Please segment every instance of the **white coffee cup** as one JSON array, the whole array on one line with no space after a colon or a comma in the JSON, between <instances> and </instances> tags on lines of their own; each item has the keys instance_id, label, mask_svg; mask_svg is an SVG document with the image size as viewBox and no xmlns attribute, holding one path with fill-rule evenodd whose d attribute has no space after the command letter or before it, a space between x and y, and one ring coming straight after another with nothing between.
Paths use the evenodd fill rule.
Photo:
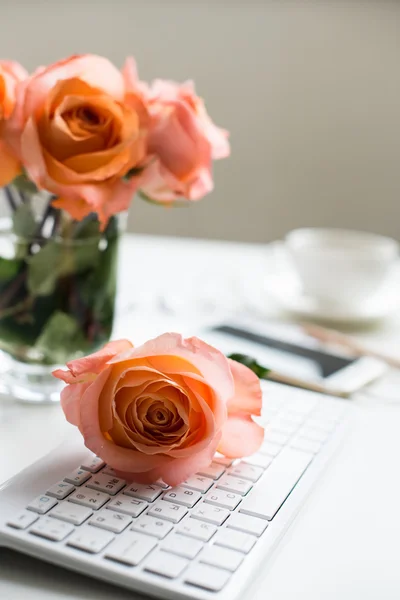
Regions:
<instances>
[{"instance_id":1,"label":"white coffee cup","mask_svg":"<svg viewBox=\"0 0 400 600\"><path fill-rule=\"evenodd\" d=\"M354 305L368 300L381 290L389 278L399 254L399 245L394 239L370 233L343 229L315 228L304 228L291 231L284 239L294 266L302 284L304 293L322 303Z\"/></svg>"}]
</instances>

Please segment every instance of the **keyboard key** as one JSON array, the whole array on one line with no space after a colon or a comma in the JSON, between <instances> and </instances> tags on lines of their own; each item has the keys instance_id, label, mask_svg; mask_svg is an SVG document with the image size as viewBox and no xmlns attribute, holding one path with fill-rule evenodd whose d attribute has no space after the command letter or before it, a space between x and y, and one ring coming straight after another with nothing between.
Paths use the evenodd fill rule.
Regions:
<instances>
[{"instance_id":1,"label":"keyboard key","mask_svg":"<svg viewBox=\"0 0 400 600\"><path fill-rule=\"evenodd\" d=\"M235 509L242 499L240 495L229 492L222 490L217 489L213 489L204 497L204 502L210 504L231 510Z\"/></svg>"},{"instance_id":2,"label":"keyboard key","mask_svg":"<svg viewBox=\"0 0 400 600\"><path fill-rule=\"evenodd\" d=\"M163 489L168 489L171 487L159 478L155 483L155 484Z\"/></svg>"},{"instance_id":3,"label":"keyboard key","mask_svg":"<svg viewBox=\"0 0 400 600\"><path fill-rule=\"evenodd\" d=\"M153 538L142 534L130 531L126 531L111 544L107 549L105 555L106 558L131 566L137 566L151 551L157 545L157 541Z\"/></svg>"},{"instance_id":4,"label":"keyboard key","mask_svg":"<svg viewBox=\"0 0 400 600\"><path fill-rule=\"evenodd\" d=\"M217 533L214 539L214 544L235 550L247 554L251 550L254 545L256 541L254 536L243 532L232 529L225 527L217 531Z\"/></svg>"},{"instance_id":5,"label":"keyboard key","mask_svg":"<svg viewBox=\"0 0 400 600\"><path fill-rule=\"evenodd\" d=\"M307 416L290 410L286 410L278 416L278 421L281 417L281 419L290 424L297 427L303 423ZM275 421L274 423L274 429L275 427Z\"/></svg>"},{"instance_id":6,"label":"keyboard key","mask_svg":"<svg viewBox=\"0 0 400 600\"><path fill-rule=\"evenodd\" d=\"M180 504L189 508L192 508L201 497L201 493L181 487L174 487L164 494L163 500Z\"/></svg>"},{"instance_id":7,"label":"keyboard key","mask_svg":"<svg viewBox=\"0 0 400 600\"><path fill-rule=\"evenodd\" d=\"M266 472L261 481L257 487L257 492L249 495L243 499L239 512L245 514L271 520L287 497L308 466L314 455L291 448L285 448Z\"/></svg>"},{"instance_id":8,"label":"keyboard key","mask_svg":"<svg viewBox=\"0 0 400 600\"><path fill-rule=\"evenodd\" d=\"M190 517L196 519L204 521L219 526L225 521L230 514L228 510L215 506L210 505L203 502L195 507L191 512Z\"/></svg>"},{"instance_id":9,"label":"keyboard key","mask_svg":"<svg viewBox=\"0 0 400 600\"><path fill-rule=\"evenodd\" d=\"M336 400L325 397L323 401L319 403L319 404L310 416L318 418L330 420L336 423L342 418L343 414L343 407Z\"/></svg>"},{"instance_id":10,"label":"keyboard key","mask_svg":"<svg viewBox=\"0 0 400 600\"><path fill-rule=\"evenodd\" d=\"M80 525L93 514L92 511L85 507L73 504L73 503L66 502L60 504L52 510L49 516L75 525Z\"/></svg>"},{"instance_id":11,"label":"keyboard key","mask_svg":"<svg viewBox=\"0 0 400 600\"><path fill-rule=\"evenodd\" d=\"M322 418L317 418L313 416L306 421L306 426L316 429L321 430L329 434L330 433L335 429L336 425L336 423L332 421L325 420Z\"/></svg>"},{"instance_id":12,"label":"keyboard key","mask_svg":"<svg viewBox=\"0 0 400 600\"><path fill-rule=\"evenodd\" d=\"M92 554L96 554L103 550L115 537L109 532L85 525L76 530L67 541L67 545L84 551Z\"/></svg>"},{"instance_id":13,"label":"keyboard key","mask_svg":"<svg viewBox=\"0 0 400 600\"><path fill-rule=\"evenodd\" d=\"M46 494L55 498L59 500L63 500L71 493L76 489L72 484L62 481L52 486L47 490Z\"/></svg>"},{"instance_id":14,"label":"keyboard key","mask_svg":"<svg viewBox=\"0 0 400 600\"><path fill-rule=\"evenodd\" d=\"M258 453L256 453L252 455L243 459L242 458L242 463L244 463L252 465L264 469L268 468L271 463L273 459L272 457Z\"/></svg>"},{"instance_id":15,"label":"keyboard key","mask_svg":"<svg viewBox=\"0 0 400 600\"><path fill-rule=\"evenodd\" d=\"M275 457L279 454L282 449L282 447L276 444L265 441L260 448L259 451L261 454L265 454L271 457Z\"/></svg>"},{"instance_id":16,"label":"keyboard key","mask_svg":"<svg viewBox=\"0 0 400 600\"><path fill-rule=\"evenodd\" d=\"M279 410L272 408L268 406L269 407L263 408L262 413L260 420L260 425L261 423L264 427L270 423L272 419L276 416L279 411Z\"/></svg>"},{"instance_id":17,"label":"keyboard key","mask_svg":"<svg viewBox=\"0 0 400 600\"><path fill-rule=\"evenodd\" d=\"M189 564L189 561L177 556L171 555L161 550L152 553L145 563L144 570L173 579L179 576Z\"/></svg>"},{"instance_id":18,"label":"keyboard key","mask_svg":"<svg viewBox=\"0 0 400 600\"><path fill-rule=\"evenodd\" d=\"M320 450L322 445L321 443L316 441L312 441L303 437L298 436L290 442L290 447L296 449L303 451L307 453L317 454Z\"/></svg>"},{"instance_id":19,"label":"keyboard key","mask_svg":"<svg viewBox=\"0 0 400 600\"><path fill-rule=\"evenodd\" d=\"M196 474L204 476L209 477L215 480L219 479L223 474L225 472L225 468L223 465L213 462L208 466L209 467L203 469Z\"/></svg>"},{"instance_id":20,"label":"keyboard key","mask_svg":"<svg viewBox=\"0 0 400 600\"><path fill-rule=\"evenodd\" d=\"M61 541L64 539L75 529L74 526L64 522L57 521L57 520L45 517L36 522L30 530L30 533L54 541Z\"/></svg>"},{"instance_id":21,"label":"keyboard key","mask_svg":"<svg viewBox=\"0 0 400 600\"><path fill-rule=\"evenodd\" d=\"M217 484L217 488L226 491L235 493L243 496L248 493L252 486L248 481L232 476L227 474L223 476Z\"/></svg>"},{"instance_id":22,"label":"keyboard key","mask_svg":"<svg viewBox=\"0 0 400 600\"><path fill-rule=\"evenodd\" d=\"M227 523L227 528L229 528L247 533L254 535L258 537L264 532L268 525L268 522L262 519L254 517L239 513L235 513L230 518Z\"/></svg>"},{"instance_id":23,"label":"keyboard key","mask_svg":"<svg viewBox=\"0 0 400 600\"><path fill-rule=\"evenodd\" d=\"M296 413L300 413L302 415L306 415L317 406L318 402L318 397L313 395L306 391L300 390L296 390L297 398L293 399L287 407L288 411Z\"/></svg>"},{"instance_id":24,"label":"keyboard key","mask_svg":"<svg viewBox=\"0 0 400 600\"><path fill-rule=\"evenodd\" d=\"M228 474L243 479L248 480L254 483L256 483L263 473L263 469L259 467L241 461L229 469Z\"/></svg>"},{"instance_id":25,"label":"keyboard key","mask_svg":"<svg viewBox=\"0 0 400 600\"><path fill-rule=\"evenodd\" d=\"M173 533L166 538L161 547L165 551L190 559L194 559L203 547L202 543L192 538L186 537L178 533Z\"/></svg>"},{"instance_id":26,"label":"keyboard key","mask_svg":"<svg viewBox=\"0 0 400 600\"><path fill-rule=\"evenodd\" d=\"M307 426L307 422L304 427L299 430L299 437L308 439L308 440L322 444L325 442L329 434L328 434L320 429Z\"/></svg>"},{"instance_id":27,"label":"keyboard key","mask_svg":"<svg viewBox=\"0 0 400 600\"><path fill-rule=\"evenodd\" d=\"M81 466L81 469L87 470L91 473L97 473L101 468L105 466L105 462L101 459L99 457L92 455L87 458Z\"/></svg>"},{"instance_id":28,"label":"keyboard key","mask_svg":"<svg viewBox=\"0 0 400 600\"><path fill-rule=\"evenodd\" d=\"M64 481L76 486L80 486L81 485L90 479L91 475L89 471L79 468L74 470L74 471L64 478Z\"/></svg>"},{"instance_id":29,"label":"keyboard key","mask_svg":"<svg viewBox=\"0 0 400 600\"><path fill-rule=\"evenodd\" d=\"M304 418L298 415L285 414L285 416L280 416L272 421L271 427L275 431L280 432L289 436L290 437L297 431L301 424L304 420Z\"/></svg>"},{"instance_id":30,"label":"keyboard key","mask_svg":"<svg viewBox=\"0 0 400 600\"><path fill-rule=\"evenodd\" d=\"M267 429L265 432L264 440L281 446L285 446L290 438L291 434L281 432L274 429Z\"/></svg>"},{"instance_id":31,"label":"keyboard key","mask_svg":"<svg viewBox=\"0 0 400 600\"><path fill-rule=\"evenodd\" d=\"M116 472L113 468L106 465L102 470L102 474L104 474L108 475L112 477L118 477Z\"/></svg>"},{"instance_id":32,"label":"keyboard key","mask_svg":"<svg viewBox=\"0 0 400 600\"><path fill-rule=\"evenodd\" d=\"M243 554L233 550L212 545L205 548L200 556L199 562L207 564L233 572L238 568L244 558Z\"/></svg>"},{"instance_id":33,"label":"keyboard key","mask_svg":"<svg viewBox=\"0 0 400 600\"><path fill-rule=\"evenodd\" d=\"M106 507L106 509L121 513L126 514L132 517L138 517L149 505L149 504L141 500L134 498L127 497L120 494L116 497L110 500Z\"/></svg>"},{"instance_id":34,"label":"keyboard key","mask_svg":"<svg viewBox=\"0 0 400 600\"><path fill-rule=\"evenodd\" d=\"M177 530L178 534L206 542L210 540L217 530L216 527L208 523L189 518L180 524Z\"/></svg>"},{"instance_id":35,"label":"keyboard key","mask_svg":"<svg viewBox=\"0 0 400 600\"><path fill-rule=\"evenodd\" d=\"M176 523L180 522L183 517L188 513L187 509L183 506L162 500L160 500L150 507L147 514L156 518L160 518L171 522Z\"/></svg>"},{"instance_id":36,"label":"keyboard key","mask_svg":"<svg viewBox=\"0 0 400 600\"><path fill-rule=\"evenodd\" d=\"M169 533L173 526L168 522L164 520L154 518L146 514L141 516L133 523L132 530L162 539Z\"/></svg>"},{"instance_id":37,"label":"keyboard key","mask_svg":"<svg viewBox=\"0 0 400 600\"><path fill-rule=\"evenodd\" d=\"M24 530L25 529L35 522L38 518L37 514L30 511L24 510L17 515L9 520L6 524L16 529Z\"/></svg>"},{"instance_id":38,"label":"keyboard key","mask_svg":"<svg viewBox=\"0 0 400 600\"><path fill-rule=\"evenodd\" d=\"M184 578L185 582L204 589L212 591L220 591L230 578L230 574L228 571L219 569L208 565L200 564L192 564L189 568Z\"/></svg>"},{"instance_id":39,"label":"keyboard key","mask_svg":"<svg viewBox=\"0 0 400 600\"><path fill-rule=\"evenodd\" d=\"M162 490L159 486L155 485L149 485L133 483L126 488L123 492L126 495L138 498L145 501L152 502L160 496L162 492Z\"/></svg>"},{"instance_id":40,"label":"keyboard key","mask_svg":"<svg viewBox=\"0 0 400 600\"><path fill-rule=\"evenodd\" d=\"M56 500L46 495L41 495L43 496L39 496L30 502L30 503L27 507L28 509L41 515L46 513L53 507L58 504Z\"/></svg>"},{"instance_id":41,"label":"keyboard key","mask_svg":"<svg viewBox=\"0 0 400 600\"><path fill-rule=\"evenodd\" d=\"M73 494L69 496L68 501L74 503L82 505L92 509L97 510L105 504L109 500L109 496L101 492L96 491L85 486L76 490Z\"/></svg>"},{"instance_id":42,"label":"keyboard key","mask_svg":"<svg viewBox=\"0 0 400 600\"><path fill-rule=\"evenodd\" d=\"M88 524L92 526L98 527L115 533L121 533L130 523L131 525L132 520L129 516L119 513L103 509L89 520Z\"/></svg>"},{"instance_id":43,"label":"keyboard key","mask_svg":"<svg viewBox=\"0 0 400 600\"><path fill-rule=\"evenodd\" d=\"M204 493L210 489L214 482L212 479L199 475L195 475L190 477L183 482L180 486Z\"/></svg>"},{"instance_id":44,"label":"keyboard key","mask_svg":"<svg viewBox=\"0 0 400 600\"><path fill-rule=\"evenodd\" d=\"M227 458L223 456L214 456L213 461L213 462L224 466L224 467L228 467L232 465L233 461L233 459Z\"/></svg>"},{"instance_id":45,"label":"keyboard key","mask_svg":"<svg viewBox=\"0 0 400 600\"><path fill-rule=\"evenodd\" d=\"M100 473L93 476L89 483L88 481L87 487L112 495L114 495L122 489L126 484L124 480L101 473Z\"/></svg>"}]
</instances>

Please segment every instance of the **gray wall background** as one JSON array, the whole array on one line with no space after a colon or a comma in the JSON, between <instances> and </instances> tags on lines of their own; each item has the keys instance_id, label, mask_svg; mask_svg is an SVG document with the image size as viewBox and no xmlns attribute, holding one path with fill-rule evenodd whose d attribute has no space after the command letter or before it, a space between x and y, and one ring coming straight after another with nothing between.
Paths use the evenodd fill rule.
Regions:
<instances>
[{"instance_id":1,"label":"gray wall background","mask_svg":"<svg viewBox=\"0 0 400 600\"><path fill-rule=\"evenodd\" d=\"M199 0L70 0L36 1L0 0L0 56L18 59L30 70L37 66L77 52L92 52L105 55L119 65L129 53L135 55L143 79L161 77L182 80L193 78L215 121L231 131L232 158L215 164L215 193L189 209L162 209L137 201L130 209L130 227L131 231L255 241L266 241L282 236L287 230L300 226L343 226L380 232L400 238L399 202L400 198L400 1L373 1Z\"/></svg>"}]
</instances>

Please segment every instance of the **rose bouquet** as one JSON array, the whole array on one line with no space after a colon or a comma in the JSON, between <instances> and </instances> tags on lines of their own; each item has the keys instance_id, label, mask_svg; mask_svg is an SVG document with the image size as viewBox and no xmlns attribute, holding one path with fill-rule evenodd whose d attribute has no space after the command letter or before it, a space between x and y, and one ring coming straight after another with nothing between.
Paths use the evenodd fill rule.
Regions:
<instances>
[{"instance_id":1,"label":"rose bouquet","mask_svg":"<svg viewBox=\"0 0 400 600\"><path fill-rule=\"evenodd\" d=\"M110 342L95 354L69 362L66 371L59 368L53 374L67 384L61 394L61 404L68 421L79 428L87 447L114 468L120 477L138 482L151 483L161 479L172 487L209 465L217 451L231 459L253 454L263 442L264 429L252 419L261 413L262 396L258 377L249 367L226 357L219 351L197 338L184 339L178 334L166 333L136 348L127 340Z\"/></svg>"},{"instance_id":2,"label":"rose bouquet","mask_svg":"<svg viewBox=\"0 0 400 600\"><path fill-rule=\"evenodd\" d=\"M16 360L40 365L60 363L98 348L109 339L113 318L115 291L115 265L119 233L118 214L127 210L135 193L143 199L166 206L196 201L212 190L212 161L229 155L227 132L214 126L191 82L180 85L159 79L149 85L139 80L133 58L128 58L121 72L104 57L81 54L38 69L30 76L15 62L0 61L0 185L5 188L0 217L8 210L9 219L0 219L0 347Z\"/></svg>"}]
</instances>

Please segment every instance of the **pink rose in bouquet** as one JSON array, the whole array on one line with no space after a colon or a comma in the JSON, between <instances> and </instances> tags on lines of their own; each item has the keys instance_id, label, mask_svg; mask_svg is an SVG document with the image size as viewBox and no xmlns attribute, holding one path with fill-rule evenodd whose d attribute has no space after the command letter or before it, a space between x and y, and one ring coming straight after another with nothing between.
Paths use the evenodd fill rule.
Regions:
<instances>
[{"instance_id":1,"label":"pink rose in bouquet","mask_svg":"<svg viewBox=\"0 0 400 600\"><path fill-rule=\"evenodd\" d=\"M149 150L156 158L149 168L146 178L142 186L143 193L153 200L163 203L168 203L177 199L198 200L213 190L212 161L229 156L228 132L216 126L208 115L203 100L196 95L192 81L181 85L168 81L156 80L147 93L149 110L152 118L152 124L149 137Z\"/></svg>"}]
</instances>

